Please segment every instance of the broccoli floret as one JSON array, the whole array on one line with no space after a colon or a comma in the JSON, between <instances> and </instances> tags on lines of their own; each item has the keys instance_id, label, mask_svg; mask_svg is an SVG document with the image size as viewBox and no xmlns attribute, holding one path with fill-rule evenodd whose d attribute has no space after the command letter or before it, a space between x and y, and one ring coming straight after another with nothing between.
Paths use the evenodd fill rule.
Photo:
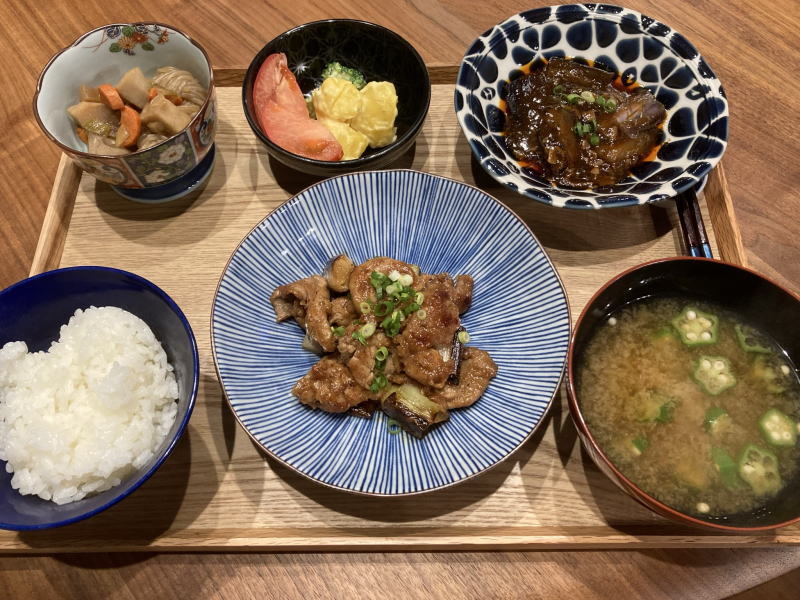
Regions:
<instances>
[{"instance_id":1,"label":"broccoli floret","mask_svg":"<svg viewBox=\"0 0 800 600\"><path fill-rule=\"evenodd\" d=\"M363 74L356 69L344 66L338 62L333 62L326 65L322 72L322 78L326 79L330 77L335 77L349 81L355 85L359 90L366 85L366 80Z\"/></svg>"}]
</instances>

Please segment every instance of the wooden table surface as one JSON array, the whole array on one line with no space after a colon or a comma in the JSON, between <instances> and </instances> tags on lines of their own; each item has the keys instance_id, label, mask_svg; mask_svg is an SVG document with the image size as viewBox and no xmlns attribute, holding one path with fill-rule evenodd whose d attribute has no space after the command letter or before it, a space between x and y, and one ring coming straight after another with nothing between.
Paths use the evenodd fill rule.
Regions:
<instances>
[{"instance_id":1,"label":"wooden table surface","mask_svg":"<svg viewBox=\"0 0 800 600\"><path fill-rule=\"evenodd\" d=\"M157 597L162 598L419 597L442 598L585 597L708 598L796 598L800 577L800 548L709 550L672 549L635 552L570 552L398 554L115 554L0 558L0 585L9 598ZM169 23L190 33L207 49L215 67L244 67L267 40L296 24L328 17L360 18L388 26L407 38L430 64L456 64L474 37L514 12L549 3L512 0L458 1L454 0L356 1L219 0L212 2L161 0L147 3L119 0L113 3L5 0L0 7L0 67L5 83L0 118L0 210L0 288L27 276L60 154L41 134L32 116L31 101L37 75L50 56L87 30L108 22L151 20ZM694 42L723 82L731 105L731 140L724 162L750 265L796 291L800 290L800 253L795 240L800 199L795 187L800 181L797 115L800 102L792 84L800 20L796 0L756 3L739 0L674 1L628 0L627 5L676 28Z\"/></svg>"}]
</instances>

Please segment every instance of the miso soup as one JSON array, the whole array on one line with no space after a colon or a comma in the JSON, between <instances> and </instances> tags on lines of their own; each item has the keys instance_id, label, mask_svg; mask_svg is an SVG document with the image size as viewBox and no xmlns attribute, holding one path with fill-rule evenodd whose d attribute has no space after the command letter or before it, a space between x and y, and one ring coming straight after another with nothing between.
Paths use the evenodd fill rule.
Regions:
<instances>
[{"instance_id":1,"label":"miso soup","mask_svg":"<svg viewBox=\"0 0 800 600\"><path fill-rule=\"evenodd\" d=\"M800 458L800 382L794 367L773 339L719 306L678 299L649 299L621 309L596 330L588 345L577 379L582 412L594 438L618 469L645 492L682 512L722 516L755 509L780 492L786 482L796 477Z\"/></svg>"}]
</instances>

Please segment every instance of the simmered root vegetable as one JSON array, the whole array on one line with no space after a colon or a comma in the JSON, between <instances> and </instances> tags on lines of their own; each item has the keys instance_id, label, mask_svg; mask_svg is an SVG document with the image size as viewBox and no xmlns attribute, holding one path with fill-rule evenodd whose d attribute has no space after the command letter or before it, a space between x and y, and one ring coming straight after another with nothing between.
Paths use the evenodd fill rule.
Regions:
<instances>
[{"instance_id":1,"label":"simmered root vegetable","mask_svg":"<svg viewBox=\"0 0 800 600\"><path fill-rule=\"evenodd\" d=\"M449 411L471 405L480 398L497 372L497 366L487 353L472 346L455 353L453 348L469 341L458 316L469 308L472 292L472 278L461 274L453 280L446 272L435 275L421 274L417 266L386 257L375 257L355 266L346 255L338 255L327 264L324 277L316 275L277 287L270 299L279 322L293 317L306 331L307 342L302 347L325 355L295 386L292 392L303 404L329 412L347 412L352 415L369 418L377 405L409 433L420 438L449 417Z\"/></svg>"},{"instance_id":2,"label":"simmered root vegetable","mask_svg":"<svg viewBox=\"0 0 800 600\"><path fill-rule=\"evenodd\" d=\"M154 79L147 78L139 67L127 71L116 85L105 83L95 88L84 85L79 86L79 103L66 109L76 123L78 137L87 145L88 153L104 155L121 155L151 147L162 142L186 128L207 98L207 92L191 73L171 67L159 68Z\"/></svg>"},{"instance_id":3,"label":"simmered root vegetable","mask_svg":"<svg viewBox=\"0 0 800 600\"><path fill-rule=\"evenodd\" d=\"M610 316L588 344L578 375L578 391L583 415L596 440L621 472L650 495L672 507L691 514L715 517L758 509L800 475L800 380L779 346L768 335L721 307L674 298L642 300Z\"/></svg>"}]
</instances>

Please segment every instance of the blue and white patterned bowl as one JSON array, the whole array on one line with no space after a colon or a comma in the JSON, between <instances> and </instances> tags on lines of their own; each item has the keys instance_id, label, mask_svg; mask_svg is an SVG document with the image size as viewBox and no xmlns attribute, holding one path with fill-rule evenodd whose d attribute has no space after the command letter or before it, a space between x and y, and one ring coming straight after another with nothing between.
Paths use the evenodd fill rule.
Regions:
<instances>
[{"instance_id":1,"label":"blue and white patterned bowl","mask_svg":"<svg viewBox=\"0 0 800 600\"><path fill-rule=\"evenodd\" d=\"M212 310L212 346L218 374L232 410L244 429L266 452L294 470L322 484L349 491L373 495L397 495L424 492L461 482L499 463L526 441L543 419L559 386L569 340L569 312L564 288L551 262L527 226L511 210L480 190L456 181L416 171L397 170L354 173L325 180L306 189L270 214L249 233L234 252L220 280ZM300 347L303 333L295 323L277 323L269 298L276 286L321 272L330 257L346 252L356 263L381 254L419 265L424 272L468 273L476 280L472 306L463 318L474 345L491 353L500 370L482 398L470 407L452 411L450 419L420 441L404 433L390 434L385 416L377 411L371 420L310 409L290 394L295 383L319 358Z\"/></svg>"},{"instance_id":2,"label":"blue and white patterned bowl","mask_svg":"<svg viewBox=\"0 0 800 600\"><path fill-rule=\"evenodd\" d=\"M83 169L98 179L111 184L125 196L143 202L161 202L176 198L193 190L199 180L207 175L212 161L203 162L213 144L216 128L216 104L213 73L210 61L205 51L197 42L176 28L159 23L106 24L88 32L51 58L40 75L33 101L34 114L41 129L58 147ZM75 126L66 109L79 101L79 84L95 86L105 83L116 83L128 69L139 66L147 76L159 67L168 65L190 71L208 91L208 98L186 128L164 141L149 148L121 156L97 155L86 152L86 144L78 138Z\"/></svg>"},{"instance_id":3,"label":"blue and white patterned bowl","mask_svg":"<svg viewBox=\"0 0 800 600\"><path fill-rule=\"evenodd\" d=\"M693 45L679 33L651 18L629 9L606 4L585 4L539 8L514 15L481 35L467 50L459 71L455 94L455 107L460 124L476 158L487 172L501 183L528 197L554 206L580 209L641 204L670 198L698 183L719 161L726 148L728 132L728 105L722 85ZM614 185L581 190L554 186L535 171L520 166L504 143L505 115L499 104L506 98L507 83L523 74L522 68L533 62L566 56L620 73L626 84L635 82L652 91L668 111L662 144L655 160L640 162L628 177Z\"/></svg>"}]
</instances>

